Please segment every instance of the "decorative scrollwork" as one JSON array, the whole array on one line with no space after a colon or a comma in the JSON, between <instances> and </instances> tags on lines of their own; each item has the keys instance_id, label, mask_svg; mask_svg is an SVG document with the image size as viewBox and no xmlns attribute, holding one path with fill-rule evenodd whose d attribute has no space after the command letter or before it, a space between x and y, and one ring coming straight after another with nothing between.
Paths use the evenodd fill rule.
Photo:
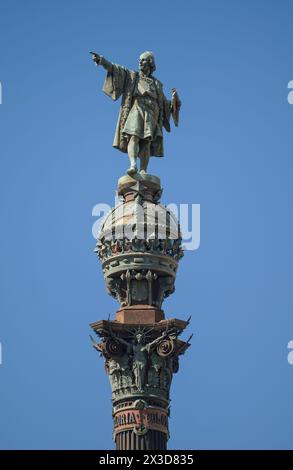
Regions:
<instances>
[{"instance_id":1,"label":"decorative scrollwork","mask_svg":"<svg viewBox=\"0 0 293 470\"><path fill-rule=\"evenodd\" d=\"M111 338L109 338L105 343L104 347L105 355L107 355L109 357L114 357L121 356L123 353L123 347L121 343Z\"/></svg>"},{"instance_id":2,"label":"decorative scrollwork","mask_svg":"<svg viewBox=\"0 0 293 470\"><path fill-rule=\"evenodd\" d=\"M173 339L171 338L166 338L158 344L157 349L157 351L158 355L165 358L173 354L175 348Z\"/></svg>"},{"instance_id":3,"label":"decorative scrollwork","mask_svg":"<svg viewBox=\"0 0 293 470\"><path fill-rule=\"evenodd\" d=\"M98 238L95 251L102 262L119 254L134 252L150 253L155 254L169 256L178 262L183 257L182 238L174 239L169 238L165 239L151 239L141 240L135 238L129 241L122 239L106 239L102 234L100 238Z\"/></svg>"}]
</instances>

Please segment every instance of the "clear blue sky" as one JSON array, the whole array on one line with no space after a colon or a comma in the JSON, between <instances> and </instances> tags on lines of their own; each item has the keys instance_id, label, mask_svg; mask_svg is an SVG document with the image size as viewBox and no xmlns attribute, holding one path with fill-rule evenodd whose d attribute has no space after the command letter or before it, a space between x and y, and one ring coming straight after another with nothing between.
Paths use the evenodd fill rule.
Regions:
<instances>
[{"instance_id":1,"label":"clear blue sky","mask_svg":"<svg viewBox=\"0 0 293 470\"><path fill-rule=\"evenodd\" d=\"M170 449L292 448L293 420L292 392L293 368L287 361L287 343L293 336L293 225L292 221L293 181L292 143L293 111L287 100L287 84L292 79L293 1L262 0L142 1L2 0L0 19L0 78L3 88L3 103L0 107L1 203L1 254L0 339L3 349L3 363L0 367L0 447L8 449L108 449L113 448L110 391L102 361L91 347L89 340L89 323L113 314L118 306L105 292L101 269L93 253L92 208L98 202L112 203L117 180L127 169L127 157L111 147L119 106L100 92L105 72L91 63L88 51L95 50L115 62L135 69L139 53L147 49L155 51L157 66L156 76L164 83L166 94L176 85L183 102L181 124L166 140L166 158L151 160L150 171L160 176L164 187L163 202L201 203L201 245L198 251L188 252L181 262L175 293L164 303L167 316L185 318L192 314L193 345L181 362L181 370L173 383Z\"/></svg>"}]
</instances>

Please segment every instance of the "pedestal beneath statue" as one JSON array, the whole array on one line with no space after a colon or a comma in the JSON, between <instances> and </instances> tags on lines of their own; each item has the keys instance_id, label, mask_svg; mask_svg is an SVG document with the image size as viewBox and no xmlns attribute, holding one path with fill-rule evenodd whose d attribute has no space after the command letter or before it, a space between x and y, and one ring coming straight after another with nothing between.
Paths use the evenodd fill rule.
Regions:
<instances>
[{"instance_id":1,"label":"pedestal beneath statue","mask_svg":"<svg viewBox=\"0 0 293 470\"><path fill-rule=\"evenodd\" d=\"M135 173L137 174L131 176L125 175L119 178L118 183L118 195L123 197L126 203L127 202L134 199L138 194L142 195L144 199L149 201L156 202L161 198L162 190L160 180L161 179L156 176L148 174L142 177L139 173Z\"/></svg>"}]
</instances>

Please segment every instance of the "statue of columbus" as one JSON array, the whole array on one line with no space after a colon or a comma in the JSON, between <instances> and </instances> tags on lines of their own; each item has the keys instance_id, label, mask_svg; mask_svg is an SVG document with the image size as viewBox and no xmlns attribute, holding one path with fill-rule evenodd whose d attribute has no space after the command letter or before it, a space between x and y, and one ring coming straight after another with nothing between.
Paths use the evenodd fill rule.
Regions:
<instances>
[{"instance_id":1,"label":"statue of columbus","mask_svg":"<svg viewBox=\"0 0 293 470\"><path fill-rule=\"evenodd\" d=\"M130 162L130 167L127 172L131 175L137 173L137 158L140 157L140 172L142 176L146 174L150 156L164 157L163 138L163 128L170 133L170 118L172 114L175 125L178 126L181 102L175 88L172 89L172 96L170 101L165 97L162 84L153 74L156 68L153 52L147 51L139 56L139 71L132 71L122 66L111 63L99 54L92 52L92 58L95 63L104 67L107 73L103 87L103 91L114 100L118 100L122 95L120 110L114 139L113 146L123 152L128 154Z\"/></svg>"}]
</instances>

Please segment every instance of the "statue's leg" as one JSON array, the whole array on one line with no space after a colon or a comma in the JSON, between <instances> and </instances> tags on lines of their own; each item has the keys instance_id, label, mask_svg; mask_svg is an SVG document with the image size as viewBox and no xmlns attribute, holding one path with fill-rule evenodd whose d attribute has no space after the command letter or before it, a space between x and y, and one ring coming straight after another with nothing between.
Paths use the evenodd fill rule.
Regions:
<instances>
[{"instance_id":1,"label":"statue's leg","mask_svg":"<svg viewBox=\"0 0 293 470\"><path fill-rule=\"evenodd\" d=\"M136 161L138 156L139 150L139 137L133 135L130 139L128 145L127 149L130 162L130 168L126 171L129 175L133 174L137 172L137 168Z\"/></svg>"},{"instance_id":2,"label":"statue's leg","mask_svg":"<svg viewBox=\"0 0 293 470\"><path fill-rule=\"evenodd\" d=\"M142 175L147 173L147 169L150 157L150 148L151 144L150 140L143 140L145 141L141 141L140 148L140 172Z\"/></svg>"},{"instance_id":3,"label":"statue's leg","mask_svg":"<svg viewBox=\"0 0 293 470\"><path fill-rule=\"evenodd\" d=\"M147 169L149 161L150 156L140 156L140 172L141 174L145 174L147 173Z\"/></svg>"}]
</instances>

